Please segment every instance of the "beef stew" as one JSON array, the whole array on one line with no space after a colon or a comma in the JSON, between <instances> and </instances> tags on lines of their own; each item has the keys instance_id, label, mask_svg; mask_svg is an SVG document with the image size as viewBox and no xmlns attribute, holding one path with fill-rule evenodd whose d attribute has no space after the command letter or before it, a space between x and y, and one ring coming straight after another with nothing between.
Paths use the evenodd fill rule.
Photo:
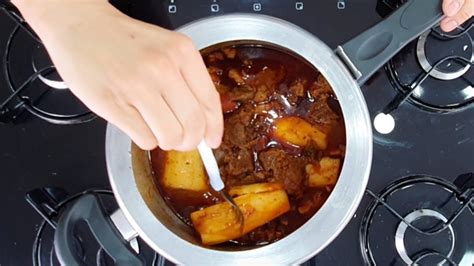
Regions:
<instances>
[{"instance_id":1,"label":"beef stew","mask_svg":"<svg viewBox=\"0 0 474 266\"><path fill-rule=\"evenodd\" d=\"M229 242L233 244L249 246L263 245L277 241L294 231L312 217L324 203L336 184L345 155L345 132L343 116L338 101L329 84L320 73L303 59L294 54L279 48L267 45L225 44L205 49L202 54L210 75L221 97L225 128L222 145L214 151L223 178L228 190L239 186L263 183L276 183L281 184L288 197L290 205L288 210L244 235ZM181 220L193 228L192 214L224 201L209 186L203 185L204 171L202 165L196 162L196 153L178 154L157 149L150 152L150 158L157 186L171 208ZM178 180L188 177L186 181Z\"/></svg>"}]
</instances>

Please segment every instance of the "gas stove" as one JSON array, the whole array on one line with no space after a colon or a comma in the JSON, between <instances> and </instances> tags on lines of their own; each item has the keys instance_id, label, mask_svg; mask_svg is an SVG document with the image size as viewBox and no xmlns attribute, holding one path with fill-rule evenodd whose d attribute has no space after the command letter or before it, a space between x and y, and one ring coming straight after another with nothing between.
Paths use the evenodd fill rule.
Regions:
<instances>
[{"instance_id":1,"label":"gas stove","mask_svg":"<svg viewBox=\"0 0 474 266\"><path fill-rule=\"evenodd\" d=\"M374 126L374 155L369 183L364 197L353 219L339 236L325 250L304 264L309 265L404 265L408 264L431 265L472 265L474 261L474 238L471 233L474 223L474 169L472 162L474 155L474 68L471 67L474 53L472 38L474 32L469 23L452 33L443 33L437 27L425 33L395 56L362 87ZM64 207L84 194L97 194L111 212L116 206L109 187L104 158L105 122L89 111L68 89L55 70L41 43L25 23L18 23L19 18L3 10L0 14L0 55L2 61L0 79L0 190L4 203L1 207L5 215L1 222L0 265L58 265L54 249L53 236L56 223ZM112 3L131 17L171 29L203 17L238 12L265 14L283 18L311 32L333 48L355 36L380 20L403 2L394 0L334 1L217 0L201 1L170 0L164 1L126 1L117 0ZM110 265L110 259L84 232L79 241L84 256L97 265ZM150 266L171 264L139 241L131 244L140 250L143 258Z\"/></svg>"}]
</instances>

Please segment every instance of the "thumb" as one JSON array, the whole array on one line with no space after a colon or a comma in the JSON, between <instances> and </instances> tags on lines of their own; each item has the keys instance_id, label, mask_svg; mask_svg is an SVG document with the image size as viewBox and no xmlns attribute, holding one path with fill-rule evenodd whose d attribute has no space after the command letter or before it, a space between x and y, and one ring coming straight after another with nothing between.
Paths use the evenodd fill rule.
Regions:
<instances>
[{"instance_id":1,"label":"thumb","mask_svg":"<svg viewBox=\"0 0 474 266\"><path fill-rule=\"evenodd\" d=\"M453 30L471 18L474 14L474 0L465 0L460 10L455 14L451 16L449 16L442 20L441 24L440 25L443 31L448 32L452 31Z\"/></svg>"}]
</instances>

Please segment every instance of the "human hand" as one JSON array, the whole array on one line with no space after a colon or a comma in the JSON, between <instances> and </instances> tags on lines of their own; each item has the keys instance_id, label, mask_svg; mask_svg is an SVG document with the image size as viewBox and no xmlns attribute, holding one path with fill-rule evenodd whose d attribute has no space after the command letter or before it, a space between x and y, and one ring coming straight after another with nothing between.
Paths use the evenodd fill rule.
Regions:
<instances>
[{"instance_id":1,"label":"human hand","mask_svg":"<svg viewBox=\"0 0 474 266\"><path fill-rule=\"evenodd\" d=\"M181 34L135 20L121 13L105 0L14 0L14 2L41 38L61 76L74 94L79 98L93 111L118 127L130 136L137 145L144 149L153 149L158 145L165 150L191 150L204 138L209 146L216 148L220 145L223 129L223 118L219 96L209 76L199 52L194 47L190 39Z\"/></svg>"},{"instance_id":2,"label":"human hand","mask_svg":"<svg viewBox=\"0 0 474 266\"><path fill-rule=\"evenodd\" d=\"M474 0L443 0L443 11L446 16L441 22L440 26L443 31L448 32L453 30L465 22L469 19L474 15Z\"/></svg>"}]
</instances>

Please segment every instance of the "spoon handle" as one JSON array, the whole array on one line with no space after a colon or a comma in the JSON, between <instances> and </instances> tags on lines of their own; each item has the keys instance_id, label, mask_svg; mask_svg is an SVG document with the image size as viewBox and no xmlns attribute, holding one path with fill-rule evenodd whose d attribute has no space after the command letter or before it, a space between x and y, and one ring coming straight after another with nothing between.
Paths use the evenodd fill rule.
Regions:
<instances>
[{"instance_id":1,"label":"spoon handle","mask_svg":"<svg viewBox=\"0 0 474 266\"><path fill-rule=\"evenodd\" d=\"M209 178L211 187L216 191L220 191L224 189L225 186L221 178L217 162L211 149L205 142L203 139L198 146L198 150Z\"/></svg>"}]
</instances>

